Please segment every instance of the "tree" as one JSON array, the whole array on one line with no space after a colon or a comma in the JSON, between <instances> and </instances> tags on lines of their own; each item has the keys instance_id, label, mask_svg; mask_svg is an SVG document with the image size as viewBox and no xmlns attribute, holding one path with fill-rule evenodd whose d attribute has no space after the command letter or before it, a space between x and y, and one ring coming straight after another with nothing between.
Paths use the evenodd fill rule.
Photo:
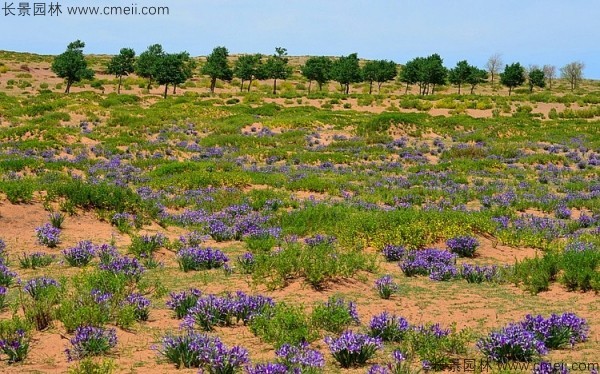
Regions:
<instances>
[{"instance_id":1,"label":"tree","mask_svg":"<svg viewBox=\"0 0 600 374\"><path fill-rule=\"evenodd\" d=\"M396 77L397 73L396 63L392 61L380 60L373 61L368 61L364 66L362 70L363 80L368 81L369 83L369 93L370 95L372 92L373 81L378 83L378 91L379 93L382 84L387 81L392 80Z\"/></svg>"},{"instance_id":2,"label":"tree","mask_svg":"<svg viewBox=\"0 0 600 374\"><path fill-rule=\"evenodd\" d=\"M156 78L156 69L160 60L165 56L165 52L160 44L155 44L148 47L146 51L140 54L139 58L137 59L135 67L135 71L137 75L143 78L148 79L147 89L150 89L153 82Z\"/></svg>"},{"instance_id":3,"label":"tree","mask_svg":"<svg viewBox=\"0 0 600 374\"><path fill-rule=\"evenodd\" d=\"M525 82L525 70L518 62L510 65L506 65L503 73L500 73L500 82L509 88L509 96L511 95L512 89L521 85Z\"/></svg>"},{"instance_id":4,"label":"tree","mask_svg":"<svg viewBox=\"0 0 600 374\"><path fill-rule=\"evenodd\" d=\"M322 89L322 85L326 83L330 78L332 66L333 64L331 59L324 56L318 57L310 57L306 62L301 68L301 73L305 78L309 80L308 92L310 95L311 85L313 80L317 82L320 92Z\"/></svg>"},{"instance_id":5,"label":"tree","mask_svg":"<svg viewBox=\"0 0 600 374\"><path fill-rule=\"evenodd\" d=\"M476 68L468 64L466 60L458 62L455 68L449 70L448 78L450 83L458 86L458 94L461 95L461 85L467 82L472 73L472 70Z\"/></svg>"},{"instance_id":6,"label":"tree","mask_svg":"<svg viewBox=\"0 0 600 374\"><path fill-rule=\"evenodd\" d=\"M347 95L349 92L350 83L357 83L362 81L362 76L357 53L353 53L347 56L341 56L340 58L333 62L331 72L331 78L339 83Z\"/></svg>"},{"instance_id":7,"label":"tree","mask_svg":"<svg viewBox=\"0 0 600 374\"><path fill-rule=\"evenodd\" d=\"M424 59L422 58L416 58L406 63L401 69L399 79L401 83L406 83L405 95L407 94L410 85L417 84L419 81L419 71L420 67L419 66L421 62L419 59Z\"/></svg>"},{"instance_id":8,"label":"tree","mask_svg":"<svg viewBox=\"0 0 600 374\"><path fill-rule=\"evenodd\" d=\"M218 79L230 82L233 77L233 72L228 63L228 50L224 47L215 47L210 55L207 56L207 60L201 69L201 74L207 75L211 77L210 92L213 93L216 85L216 80Z\"/></svg>"},{"instance_id":9,"label":"tree","mask_svg":"<svg viewBox=\"0 0 600 374\"><path fill-rule=\"evenodd\" d=\"M240 91L244 90L243 89L243 85L245 80L249 80L248 89L249 93L253 79L256 79L259 74L258 72L261 70L261 54L255 54L253 55L243 55L238 58L234 65L233 74L237 77L241 79Z\"/></svg>"},{"instance_id":10,"label":"tree","mask_svg":"<svg viewBox=\"0 0 600 374\"><path fill-rule=\"evenodd\" d=\"M530 68L528 75L528 83L530 91L531 92L533 92L533 88L537 86L541 88L545 87L545 76L544 71L539 68L534 66Z\"/></svg>"},{"instance_id":11,"label":"tree","mask_svg":"<svg viewBox=\"0 0 600 374\"><path fill-rule=\"evenodd\" d=\"M584 64L581 62L572 62L560 68L562 78L566 79L569 83L571 87L571 91L578 87L580 83L583 78L583 74Z\"/></svg>"},{"instance_id":12,"label":"tree","mask_svg":"<svg viewBox=\"0 0 600 374\"><path fill-rule=\"evenodd\" d=\"M66 83L65 93L69 93L73 83L81 81L83 79L92 79L94 76L94 71L87 67L87 62L84 57L83 50L85 43L79 40L77 40L67 45L66 51L56 57L55 58L51 66L51 70L59 77L65 79Z\"/></svg>"},{"instance_id":13,"label":"tree","mask_svg":"<svg viewBox=\"0 0 600 374\"><path fill-rule=\"evenodd\" d=\"M165 85L163 97L167 98L168 87L171 83L174 87L183 83L192 76L193 69L195 68L195 62L192 60L187 52L182 52L175 54L165 54L156 61L154 72L154 77L159 85Z\"/></svg>"},{"instance_id":14,"label":"tree","mask_svg":"<svg viewBox=\"0 0 600 374\"><path fill-rule=\"evenodd\" d=\"M542 69L547 80L548 81L549 89L552 89L552 85L554 80L556 76L556 67L553 65L544 65Z\"/></svg>"},{"instance_id":15,"label":"tree","mask_svg":"<svg viewBox=\"0 0 600 374\"><path fill-rule=\"evenodd\" d=\"M471 72L467 80L467 83L471 85L470 94L472 95L474 92L475 87L479 84L485 82L488 77L488 73L486 70L477 68L478 67L472 67Z\"/></svg>"},{"instance_id":16,"label":"tree","mask_svg":"<svg viewBox=\"0 0 600 374\"><path fill-rule=\"evenodd\" d=\"M502 68L504 64L501 55L502 54L496 53L489 57L489 58L486 64L486 67L491 77L491 84L493 87L494 83L494 77L499 73Z\"/></svg>"},{"instance_id":17,"label":"tree","mask_svg":"<svg viewBox=\"0 0 600 374\"><path fill-rule=\"evenodd\" d=\"M262 68L259 72L259 77L267 79L273 79L273 94L276 95L277 85L277 79L281 79L285 80L291 75L292 71L291 67L288 66L288 58L287 51L285 48L275 47L276 53L268 58L266 62L262 67Z\"/></svg>"},{"instance_id":18,"label":"tree","mask_svg":"<svg viewBox=\"0 0 600 374\"><path fill-rule=\"evenodd\" d=\"M119 80L118 86L117 93L120 94L120 90L122 83L122 77L134 72L135 64L135 53L133 49L129 48L121 48L119 55L114 56L109 62L107 66L107 72L110 74L114 74Z\"/></svg>"}]
</instances>

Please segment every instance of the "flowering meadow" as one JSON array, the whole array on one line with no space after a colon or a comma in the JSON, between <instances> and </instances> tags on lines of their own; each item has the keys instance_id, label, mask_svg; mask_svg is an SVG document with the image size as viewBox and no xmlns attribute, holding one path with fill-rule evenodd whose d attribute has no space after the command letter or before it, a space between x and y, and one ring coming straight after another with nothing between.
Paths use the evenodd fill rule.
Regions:
<instances>
[{"instance_id":1,"label":"flowering meadow","mask_svg":"<svg viewBox=\"0 0 600 374\"><path fill-rule=\"evenodd\" d=\"M145 81L130 76L123 83L139 94L102 93L80 82L67 97L53 88L4 92L7 77L0 76L0 372L138 373L191 372L216 373L439 373L467 360L487 363L499 374L503 365L516 362L536 364L539 373L555 362L586 363L584 372L595 372L600 350L600 124L595 118L577 118L579 111L598 107L600 96L594 85L575 93L517 92L513 96L436 94L423 97L393 93L343 95L334 88L308 95L301 80L282 81L278 97L259 84L248 94L227 83L218 95L201 91L203 81L188 82L175 96L159 101L145 90ZM417 109L422 106L450 110L444 116ZM555 105L560 111L541 115L543 105ZM491 112L484 118L468 115L471 109ZM116 82L109 76L101 84L109 88Z\"/></svg>"}]
</instances>

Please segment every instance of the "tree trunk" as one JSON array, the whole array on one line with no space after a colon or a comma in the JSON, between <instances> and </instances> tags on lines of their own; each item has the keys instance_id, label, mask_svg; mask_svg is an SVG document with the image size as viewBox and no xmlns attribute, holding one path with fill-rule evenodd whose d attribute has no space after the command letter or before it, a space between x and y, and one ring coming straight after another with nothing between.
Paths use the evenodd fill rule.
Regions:
<instances>
[{"instance_id":1,"label":"tree trunk","mask_svg":"<svg viewBox=\"0 0 600 374\"><path fill-rule=\"evenodd\" d=\"M273 84L273 95L276 95L276 83L277 79L275 77Z\"/></svg>"},{"instance_id":2,"label":"tree trunk","mask_svg":"<svg viewBox=\"0 0 600 374\"><path fill-rule=\"evenodd\" d=\"M511 96L512 88L512 86L509 86L509 96Z\"/></svg>"},{"instance_id":3,"label":"tree trunk","mask_svg":"<svg viewBox=\"0 0 600 374\"><path fill-rule=\"evenodd\" d=\"M470 94L473 95L474 93L474 91L475 85L472 85L471 87Z\"/></svg>"},{"instance_id":4,"label":"tree trunk","mask_svg":"<svg viewBox=\"0 0 600 374\"><path fill-rule=\"evenodd\" d=\"M322 83L320 82L316 82L318 83L319 91L322 91Z\"/></svg>"},{"instance_id":5,"label":"tree trunk","mask_svg":"<svg viewBox=\"0 0 600 374\"><path fill-rule=\"evenodd\" d=\"M216 84L216 77L212 77L214 78L211 78L211 82L210 89L211 93L214 93L215 88Z\"/></svg>"},{"instance_id":6,"label":"tree trunk","mask_svg":"<svg viewBox=\"0 0 600 374\"><path fill-rule=\"evenodd\" d=\"M435 84L433 84L432 87L431 94L434 95L435 93Z\"/></svg>"},{"instance_id":7,"label":"tree trunk","mask_svg":"<svg viewBox=\"0 0 600 374\"><path fill-rule=\"evenodd\" d=\"M166 99L167 98L168 90L168 84L165 84L165 87L163 97L164 98Z\"/></svg>"},{"instance_id":8,"label":"tree trunk","mask_svg":"<svg viewBox=\"0 0 600 374\"><path fill-rule=\"evenodd\" d=\"M494 83L494 74L495 73L491 72L491 85L493 89Z\"/></svg>"},{"instance_id":9,"label":"tree trunk","mask_svg":"<svg viewBox=\"0 0 600 374\"><path fill-rule=\"evenodd\" d=\"M241 79L240 92L244 91L243 90L243 85L244 81L245 80Z\"/></svg>"},{"instance_id":10,"label":"tree trunk","mask_svg":"<svg viewBox=\"0 0 600 374\"><path fill-rule=\"evenodd\" d=\"M349 93L350 84L348 83L347 82L345 90L345 94L348 95Z\"/></svg>"},{"instance_id":11,"label":"tree trunk","mask_svg":"<svg viewBox=\"0 0 600 374\"><path fill-rule=\"evenodd\" d=\"M250 92L251 87L253 80L254 79L250 78L247 90L247 92Z\"/></svg>"},{"instance_id":12,"label":"tree trunk","mask_svg":"<svg viewBox=\"0 0 600 374\"><path fill-rule=\"evenodd\" d=\"M405 91L405 95L408 94L409 87L409 83L407 83L406 86Z\"/></svg>"},{"instance_id":13,"label":"tree trunk","mask_svg":"<svg viewBox=\"0 0 600 374\"><path fill-rule=\"evenodd\" d=\"M72 84L72 81L71 80L67 80L67 82L65 92L67 95L70 91L70 88Z\"/></svg>"},{"instance_id":14,"label":"tree trunk","mask_svg":"<svg viewBox=\"0 0 600 374\"><path fill-rule=\"evenodd\" d=\"M372 90L373 82L371 79L369 89L369 95L370 95L372 94Z\"/></svg>"},{"instance_id":15,"label":"tree trunk","mask_svg":"<svg viewBox=\"0 0 600 374\"><path fill-rule=\"evenodd\" d=\"M381 87L383 83L384 82L378 82L378 93L380 93Z\"/></svg>"},{"instance_id":16,"label":"tree trunk","mask_svg":"<svg viewBox=\"0 0 600 374\"><path fill-rule=\"evenodd\" d=\"M122 81L122 76L119 76L119 80L117 93L120 94L120 92Z\"/></svg>"},{"instance_id":17,"label":"tree trunk","mask_svg":"<svg viewBox=\"0 0 600 374\"><path fill-rule=\"evenodd\" d=\"M462 94L461 93L461 85L462 84L458 83L458 95Z\"/></svg>"},{"instance_id":18,"label":"tree trunk","mask_svg":"<svg viewBox=\"0 0 600 374\"><path fill-rule=\"evenodd\" d=\"M309 96L311 91L312 80L309 80L308 92Z\"/></svg>"},{"instance_id":19,"label":"tree trunk","mask_svg":"<svg viewBox=\"0 0 600 374\"><path fill-rule=\"evenodd\" d=\"M146 88L148 90L150 90L152 84L152 80L150 79L149 78Z\"/></svg>"},{"instance_id":20,"label":"tree trunk","mask_svg":"<svg viewBox=\"0 0 600 374\"><path fill-rule=\"evenodd\" d=\"M177 85L176 83L173 87L173 94L176 94L176 91Z\"/></svg>"}]
</instances>

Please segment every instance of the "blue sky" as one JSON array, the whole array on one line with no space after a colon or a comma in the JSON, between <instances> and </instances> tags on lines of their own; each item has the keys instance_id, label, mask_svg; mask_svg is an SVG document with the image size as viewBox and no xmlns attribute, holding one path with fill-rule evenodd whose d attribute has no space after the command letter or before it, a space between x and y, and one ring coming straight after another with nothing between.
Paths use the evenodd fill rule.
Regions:
<instances>
[{"instance_id":1,"label":"blue sky","mask_svg":"<svg viewBox=\"0 0 600 374\"><path fill-rule=\"evenodd\" d=\"M51 54L61 53L70 41L80 39L86 42L86 53L116 53L122 47L132 47L140 54L149 44L160 43L170 53L186 50L193 55L207 55L215 46L224 45L233 53L253 52L272 53L277 45L287 48L290 55L344 55L355 52L364 59L388 59L403 63L415 57L439 53L449 68L462 58L482 68L490 55L500 53L505 63L519 62L525 66L551 64L559 67L571 61L582 61L586 64L585 77L600 79L600 29L597 25L600 18L600 3L596 0L507 0L499 1L477 0L209 0L58 0L64 12L58 16L4 16L4 11L0 9L0 49ZM138 6L170 6L170 16L74 16L65 14L66 6L131 6L134 2Z\"/></svg>"}]
</instances>

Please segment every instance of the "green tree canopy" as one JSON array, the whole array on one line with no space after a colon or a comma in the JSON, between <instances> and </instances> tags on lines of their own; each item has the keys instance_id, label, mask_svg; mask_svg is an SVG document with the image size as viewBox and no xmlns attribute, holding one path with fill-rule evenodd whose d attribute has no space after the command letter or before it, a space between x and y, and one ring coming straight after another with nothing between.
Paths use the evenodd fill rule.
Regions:
<instances>
[{"instance_id":1,"label":"green tree canopy","mask_svg":"<svg viewBox=\"0 0 600 374\"><path fill-rule=\"evenodd\" d=\"M240 91L244 90L243 89L244 81L249 81L248 88L249 93L253 79L258 79L259 73L261 70L261 54L254 54L252 55L243 55L239 57L236 61L234 65L233 74L241 80Z\"/></svg>"},{"instance_id":2,"label":"green tree canopy","mask_svg":"<svg viewBox=\"0 0 600 374\"><path fill-rule=\"evenodd\" d=\"M163 95L166 99L169 85L173 85L174 88L191 78L193 71L196 65L194 60L192 60L187 52L181 52L174 54L166 54L159 58L156 63L156 67L154 71L154 79L161 85L165 85L165 89Z\"/></svg>"},{"instance_id":3,"label":"green tree canopy","mask_svg":"<svg viewBox=\"0 0 600 374\"><path fill-rule=\"evenodd\" d=\"M405 66L401 75L401 81L407 83L407 90L409 84L418 84L420 95L426 95L435 92L435 86L445 84L448 73L448 71L443 65L443 60L438 54L434 54L425 58L421 57L418 57L408 62Z\"/></svg>"},{"instance_id":4,"label":"green tree canopy","mask_svg":"<svg viewBox=\"0 0 600 374\"><path fill-rule=\"evenodd\" d=\"M509 96L511 95L513 88L520 86L525 83L525 69L518 62L508 65L506 65L503 73L500 73L500 80L501 84L509 88Z\"/></svg>"},{"instance_id":5,"label":"green tree canopy","mask_svg":"<svg viewBox=\"0 0 600 374\"><path fill-rule=\"evenodd\" d=\"M339 83L344 89L345 94L349 93L350 84L362 82L362 72L360 68L357 53L353 53L347 56L342 56L332 63L331 78Z\"/></svg>"},{"instance_id":6,"label":"green tree canopy","mask_svg":"<svg viewBox=\"0 0 600 374\"><path fill-rule=\"evenodd\" d=\"M292 68L288 64L288 56L286 48L276 47L276 53L268 58L264 65L262 65L262 69L259 72L259 78L266 79L273 79L273 93L275 96L277 89L277 79L281 79L285 80L290 76L292 72Z\"/></svg>"},{"instance_id":7,"label":"green tree canopy","mask_svg":"<svg viewBox=\"0 0 600 374\"><path fill-rule=\"evenodd\" d=\"M211 93L214 93L217 78L218 79L230 82L233 77L233 72L228 63L228 56L229 56L227 48L223 47L215 47L210 55L207 56L207 62L201 67L201 74L210 76L211 80L210 89Z\"/></svg>"},{"instance_id":8,"label":"green tree canopy","mask_svg":"<svg viewBox=\"0 0 600 374\"><path fill-rule=\"evenodd\" d=\"M449 70L448 79L451 84L457 85L458 89L458 94L461 95L461 86L467 82L474 68L473 66L469 65L466 59L458 62L455 68Z\"/></svg>"},{"instance_id":9,"label":"green tree canopy","mask_svg":"<svg viewBox=\"0 0 600 374\"><path fill-rule=\"evenodd\" d=\"M135 64L135 53L133 49L129 48L122 48L119 54L113 57L109 62L107 66L107 72L116 76L119 80L117 92L119 95L122 83L122 77L134 72Z\"/></svg>"},{"instance_id":10,"label":"green tree canopy","mask_svg":"<svg viewBox=\"0 0 600 374\"><path fill-rule=\"evenodd\" d=\"M530 69L528 76L528 83L530 91L531 92L533 92L533 88L535 87L544 88L546 83L545 80L545 74L543 70L537 67L534 67Z\"/></svg>"},{"instance_id":11,"label":"green tree canopy","mask_svg":"<svg viewBox=\"0 0 600 374\"><path fill-rule=\"evenodd\" d=\"M161 45L159 44L156 44L149 46L147 50L140 54L139 58L137 59L135 67L135 71L137 75L143 78L148 79L147 88L149 90L152 84L156 79L156 69L158 65L159 60L164 57L165 53Z\"/></svg>"},{"instance_id":12,"label":"green tree canopy","mask_svg":"<svg viewBox=\"0 0 600 374\"><path fill-rule=\"evenodd\" d=\"M486 70L477 68L478 67L472 67L471 72L471 73L468 77L466 82L471 85L470 94L473 94L474 92L475 87L479 84L483 83L487 80L488 76L488 72Z\"/></svg>"},{"instance_id":13,"label":"green tree canopy","mask_svg":"<svg viewBox=\"0 0 600 374\"><path fill-rule=\"evenodd\" d=\"M364 66L362 70L362 75L364 80L369 82L369 93L370 95L372 92L373 81L378 83L378 91L380 91L381 85L385 82L392 80L397 76L397 70L396 63L392 61L382 60L377 60L373 61L368 61Z\"/></svg>"},{"instance_id":14,"label":"green tree canopy","mask_svg":"<svg viewBox=\"0 0 600 374\"><path fill-rule=\"evenodd\" d=\"M301 72L303 76L309 80L309 85L308 92L310 95L311 85L313 80L317 82L320 92L322 89L322 85L328 82L330 78L333 61L329 57L323 56L317 57L310 57L306 62L301 68Z\"/></svg>"},{"instance_id":15,"label":"green tree canopy","mask_svg":"<svg viewBox=\"0 0 600 374\"><path fill-rule=\"evenodd\" d=\"M59 77L65 79L66 83L65 93L69 93L73 83L81 81L83 79L92 79L94 76L94 71L88 68L87 62L84 57L83 50L86 44L78 39L67 46L67 50L60 55L56 56L51 66L51 70Z\"/></svg>"}]
</instances>

